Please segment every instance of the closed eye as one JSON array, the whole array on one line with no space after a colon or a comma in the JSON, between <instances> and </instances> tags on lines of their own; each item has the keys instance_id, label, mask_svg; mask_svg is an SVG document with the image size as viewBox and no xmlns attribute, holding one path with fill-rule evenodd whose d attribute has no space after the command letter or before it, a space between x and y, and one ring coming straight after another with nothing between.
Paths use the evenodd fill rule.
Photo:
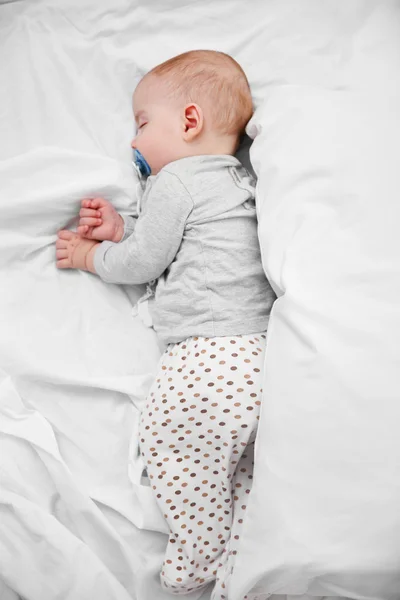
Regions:
<instances>
[{"instance_id":1,"label":"closed eye","mask_svg":"<svg viewBox=\"0 0 400 600\"><path fill-rule=\"evenodd\" d=\"M147 122L145 122L141 124L138 128L138 130L141 130L146 124L147 126Z\"/></svg>"}]
</instances>

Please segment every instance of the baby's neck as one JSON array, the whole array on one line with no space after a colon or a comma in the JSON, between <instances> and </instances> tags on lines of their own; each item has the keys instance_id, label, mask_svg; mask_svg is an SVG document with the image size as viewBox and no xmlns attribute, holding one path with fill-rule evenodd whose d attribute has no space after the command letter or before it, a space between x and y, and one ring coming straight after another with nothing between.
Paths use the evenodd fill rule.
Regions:
<instances>
[{"instance_id":1,"label":"baby's neck","mask_svg":"<svg viewBox=\"0 0 400 600\"><path fill-rule=\"evenodd\" d=\"M209 134L201 139L187 146L188 156L205 155L234 155L237 149L238 144L237 135L221 135Z\"/></svg>"}]
</instances>

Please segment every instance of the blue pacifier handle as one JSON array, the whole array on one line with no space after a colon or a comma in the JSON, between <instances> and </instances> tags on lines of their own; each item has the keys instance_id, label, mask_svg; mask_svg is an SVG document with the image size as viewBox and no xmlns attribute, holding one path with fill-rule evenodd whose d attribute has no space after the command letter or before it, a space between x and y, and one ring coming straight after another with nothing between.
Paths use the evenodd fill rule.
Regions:
<instances>
[{"instance_id":1,"label":"blue pacifier handle","mask_svg":"<svg viewBox=\"0 0 400 600\"><path fill-rule=\"evenodd\" d=\"M136 149L134 149L133 154L133 162L138 171L140 175L144 177L148 177L151 173L151 169L149 165L141 153Z\"/></svg>"}]
</instances>

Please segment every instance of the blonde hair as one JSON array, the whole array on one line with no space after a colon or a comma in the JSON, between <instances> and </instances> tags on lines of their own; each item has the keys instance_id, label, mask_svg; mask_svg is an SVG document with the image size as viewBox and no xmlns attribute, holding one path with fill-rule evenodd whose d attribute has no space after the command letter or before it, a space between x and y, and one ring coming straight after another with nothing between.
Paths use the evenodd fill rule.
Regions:
<instances>
[{"instance_id":1,"label":"blonde hair","mask_svg":"<svg viewBox=\"0 0 400 600\"><path fill-rule=\"evenodd\" d=\"M249 84L246 76L240 65L230 56L222 52L207 50L195 50L178 55L153 68L145 77L152 76L162 77L165 81L169 95L183 98L187 101L198 103L202 108L206 107L214 127L222 133L229 134L241 135L253 113L253 106Z\"/></svg>"}]
</instances>

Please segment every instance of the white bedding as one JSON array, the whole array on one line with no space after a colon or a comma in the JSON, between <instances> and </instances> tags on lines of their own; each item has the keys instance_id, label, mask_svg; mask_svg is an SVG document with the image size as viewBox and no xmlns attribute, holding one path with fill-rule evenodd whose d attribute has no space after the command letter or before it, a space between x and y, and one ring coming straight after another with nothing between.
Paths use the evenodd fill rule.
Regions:
<instances>
[{"instance_id":1,"label":"white bedding","mask_svg":"<svg viewBox=\"0 0 400 600\"><path fill-rule=\"evenodd\" d=\"M229 600L262 600L271 594L346 597L361 600L393 600L400 597L400 439L398 435L400 384L398 341L400 326L399 170L400 108L400 6L398 1L275 0L162 1L24 0L0 3L0 205L0 599L5 600L105 599L171 600L157 580L166 540L164 523L141 476L135 432L139 410L157 365L160 350L155 335L131 315L131 305L143 290L106 285L87 273L56 271L54 264L55 231L73 221L81 198L96 193L112 200L121 212L134 210L136 182L130 164L130 141L133 131L130 97L140 73L173 55L192 48L214 48L232 53L247 71L258 109L248 132L258 134L251 155L259 179L258 204L264 266L280 298L275 305L269 333L264 406L257 447L254 487L239 553L228 583Z\"/></svg>"}]
</instances>

